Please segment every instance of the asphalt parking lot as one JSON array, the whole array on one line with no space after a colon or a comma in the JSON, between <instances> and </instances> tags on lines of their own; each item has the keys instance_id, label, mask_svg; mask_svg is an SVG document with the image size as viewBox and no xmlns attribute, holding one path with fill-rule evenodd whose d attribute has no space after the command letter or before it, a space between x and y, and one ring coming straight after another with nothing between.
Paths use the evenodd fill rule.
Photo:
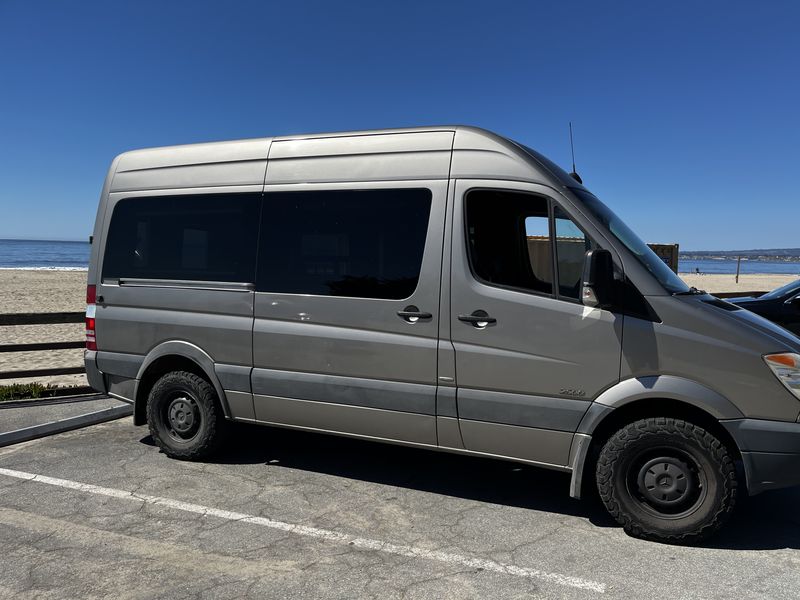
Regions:
<instances>
[{"instance_id":1,"label":"asphalt parking lot","mask_svg":"<svg viewBox=\"0 0 800 600\"><path fill-rule=\"evenodd\" d=\"M607 517L597 502L568 499L568 476L517 465L312 434L248 426L236 428L234 443L212 462L200 464L169 460L153 445L146 430L125 419L0 449L0 598L234 598L531 598L653 597L690 598L800 598L800 490L773 492L746 501L726 531L702 548L672 547L630 539Z\"/></svg>"}]
</instances>

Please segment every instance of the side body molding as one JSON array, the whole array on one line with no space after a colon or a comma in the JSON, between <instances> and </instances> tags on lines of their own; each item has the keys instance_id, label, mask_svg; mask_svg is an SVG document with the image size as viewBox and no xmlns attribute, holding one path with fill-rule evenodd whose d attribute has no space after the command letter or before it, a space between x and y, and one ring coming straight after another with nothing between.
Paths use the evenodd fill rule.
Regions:
<instances>
[{"instance_id":1,"label":"side body molding","mask_svg":"<svg viewBox=\"0 0 800 600\"><path fill-rule=\"evenodd\" d=\"M666 399L680 401L700 409L719 420L730 419L740 419L744 416L736 406L717 392L695 381L671 375L661 375L627 379L622 381L601 393L590 406L579 424L570 454L570 462L572 469L572 478L570 488L570 495L575 498L579 498L583 479L586 460L590 447L589 439L600 423L617 409L634 402L650 399Z\"/></svg>"},{"instance_id":2,"label":"side body molding","mask_svg":"<svg viewBox=\"0 0 800 600\"><path fill-rule=\"evenodd\" d=\"M139 401L138 386L149 366L158 359L165 356L181 356L192 360L201 368L214 387L218 395L226 418L231 418L230 408L225 394L214 368L215 364L212 358L207 353L197 346L185 341L174 340L161 343L152 349L145 357L136 377L136 388L133 396Z\"/></svg>"}]
</instances>

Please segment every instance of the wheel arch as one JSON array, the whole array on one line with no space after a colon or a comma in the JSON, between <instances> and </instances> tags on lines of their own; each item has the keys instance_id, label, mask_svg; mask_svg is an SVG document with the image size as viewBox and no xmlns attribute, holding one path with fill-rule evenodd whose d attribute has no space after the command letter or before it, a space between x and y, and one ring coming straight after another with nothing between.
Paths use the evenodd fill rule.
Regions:
<instances>
[{"instance_id":1,"label":"wheel arch","mask_svg":"<svg viewBox=\"0 0 800 600\"><path fill-rule=\"evenodd\" d=\"M744 416L734 404L713 390L697 382L673 376L657 376L625 380L602 393L590 406L578 427L571 452L572 477L570 495L575 498L580 498L585 485L594 480L592 476L599 450L614 433L626 425L640 419L661 416L683 419L696 424L711 432L727 446L737 460L741 458L741 451L732 435L719 421L726 419L736 419ZM745 473L745 484L747 485L747 473Z\"/></svg>"},{"instance_id":2,"label":"wheel arch","mask_svg":"<svg viewBox=\"0 0 800 600\"><path fill-rule=\"evenodd\" d=\"M216 375L213 360L207 353L197 346L185 341L169 341L158 345L147 354L140 368L136 378L136 388L134 394L134 425L142 425L146 423L146 405L148 396L153 385L161 376L171 371L188 371L206 379L214 388L220 401L221 407L226 418L230 418L230 411L224 391Z\"/></svg>"}]
</instances>

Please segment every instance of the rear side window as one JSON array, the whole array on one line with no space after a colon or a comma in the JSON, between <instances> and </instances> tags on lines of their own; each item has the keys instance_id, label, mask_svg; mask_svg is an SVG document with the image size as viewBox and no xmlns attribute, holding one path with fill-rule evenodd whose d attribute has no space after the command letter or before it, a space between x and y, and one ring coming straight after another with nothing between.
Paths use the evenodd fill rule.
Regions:
<instances>
[{"instance_id":1,"label":"rear side window","mask_svg":"<svg viewBox=\"0 0 800 600\"><path fill-rule=\"evenodd\" d=\"M389 299L404 299L412 295L417 287L425 247L432 197L429 189L390 189L267 193L264 198L258 268L257 289L266 292Z\"/></svg>"},{"instance_id":2,"label":"rear side window","mask_svg":"<svg viewBox=\"0 0 800 600\"><path fill-rule=\"evenodd\" d=\"M115 205L109 229L103 265L103 279L127 278L235 282L253 282L254 278L261 194L215 194L211 195L180 195L156 197L139 197L122 199Z\"/></svg>"}]
</instances>

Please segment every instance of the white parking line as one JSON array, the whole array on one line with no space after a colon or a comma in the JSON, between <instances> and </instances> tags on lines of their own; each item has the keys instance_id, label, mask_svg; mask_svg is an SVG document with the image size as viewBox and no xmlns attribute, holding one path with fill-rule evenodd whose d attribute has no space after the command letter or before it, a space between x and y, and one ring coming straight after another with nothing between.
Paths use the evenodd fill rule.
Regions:
<instances>
[{"instance_id":1,"label":"white parking line","mask_svg":"<svg viewBox=\"0 0 800 600\"><path fill-rule=\"evenodd\" d=\"M198 505L161 497L142 494L15 470L0 467L0 475L79 491L97 495L161 506L205 516L252 524L317 539L371 551L378 551L401 556L430 560L509 575L544 581L555 584L601 593L605 592L606 584L580 578L483 559L389 543L384 541L353 536L325 529L283 522L271 519Z\"/></svg>"}]
</instances>

